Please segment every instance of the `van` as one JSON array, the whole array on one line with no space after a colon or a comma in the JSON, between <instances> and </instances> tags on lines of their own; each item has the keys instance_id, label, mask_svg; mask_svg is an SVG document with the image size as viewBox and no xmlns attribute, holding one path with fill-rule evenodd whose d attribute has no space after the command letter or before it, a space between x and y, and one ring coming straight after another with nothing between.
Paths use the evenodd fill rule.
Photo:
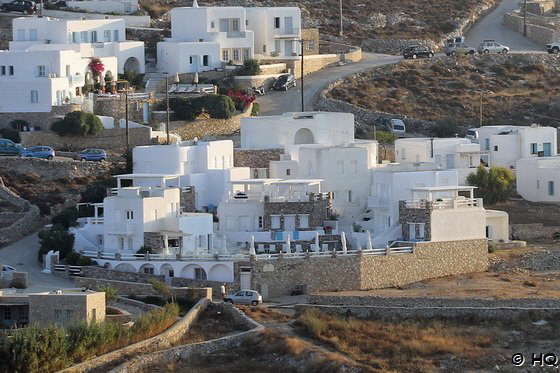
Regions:
<instances>
[{"instance_id":1,"label":"van","mask_svg":"<svg viewBox=\"0 0 560 373\"><path fill-rule=\"evenodd\" d=\"M19 156L22 152L25 149L19 145L8 139L0 138L0 155L8 155Z\"/></svg>"},{"instance_id":2,"label":"van","mask_svg":"<svg viewBox=\"0 0 560 373\"><path fill-rule=\"evenodd\" d=\"M406 132L406 127L404 122L400 119L389 119L387 123L387 130L392 133L396 135L403 136Z\"/></svg>"},{"instance_id":3,"label":"van","mask_svg":"<svg viewBox=\"0 0 560 373\"><path fill-rule=\"evenodd\" d=\"M466 131L466 135L465 138L469 139L474 143L478 143L479 135L477 128L471 128Z\"/></svg>"}]
</instances>

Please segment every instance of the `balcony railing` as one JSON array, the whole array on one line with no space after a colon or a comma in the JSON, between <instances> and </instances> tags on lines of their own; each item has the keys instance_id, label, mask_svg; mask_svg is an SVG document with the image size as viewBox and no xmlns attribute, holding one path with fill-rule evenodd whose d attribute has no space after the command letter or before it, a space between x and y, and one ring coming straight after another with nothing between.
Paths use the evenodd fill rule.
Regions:
<instances>
[{"instance_id":1,"label":"balcony railing","mask_svg":"<svg viewBox=\"0 0 560 373\"><path fill-rule=\"evenodd\" d=\"M277 28L273 29L273 32L274 36L279 37L298 37L300 34L300 29L295 27L287 28L283 27L285 28Z\"/></svg>"},{"instance_id":2,"label":"balcony railing","mask_svg":"<svg viewBox=\"0 0 560 373\"><path fill-rule=\"evenodd\" d=\"M425 209L431 206L434 210L437 209L445 209L468 208L476 208L483 207L483 200L480 198L458 198L454 199L444 199L432 202L424 200L416 201L405 201L405 207L408 208Z\"/></svg>"},{"instance_id":3,"label":"balcony railing","mask_svg":"<svg viewBox=\"0 0 560 373\"><path fill-rule=\"evenodd\" d=\"M244 31L228 31L226 34L227 38L245 38L246 36L246 32Z\"/></svg>"}]
</instances>

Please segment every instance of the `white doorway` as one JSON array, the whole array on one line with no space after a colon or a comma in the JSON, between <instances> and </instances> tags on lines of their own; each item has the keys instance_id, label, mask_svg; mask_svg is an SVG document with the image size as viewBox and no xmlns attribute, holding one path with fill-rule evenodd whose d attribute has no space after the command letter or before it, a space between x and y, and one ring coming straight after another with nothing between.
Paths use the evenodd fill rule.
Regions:
<instances>
[{"instance_id":1,"label":"white doorway","mask_svg":"<svg viewBox=\"0 0 560 373\"><path fill-rule=\"evenodd\" d=\"M285 43L285 56L292 56L293 50L293 41L290 40L286 40Z\"/></svg>"},{"instance_id":2,"label":"white doorway","mask_svg":"<svg viewBox=\"0 0 560 373\"><path fill-rule=\"evenodd\" d=\"M286 17L284 18L285 28L285 34L293 34L293 18L291 17Z\"/></svg>"},{"instance_id":3,"label":"white doorway","mask_svg":"<svg viewBox=\"0 0 560 373\"><path fill-rule=\"evenodd\" d=\"M249 267L240 267L240 289L251 289L251 268Z\"/></svg>"}]
</instances>

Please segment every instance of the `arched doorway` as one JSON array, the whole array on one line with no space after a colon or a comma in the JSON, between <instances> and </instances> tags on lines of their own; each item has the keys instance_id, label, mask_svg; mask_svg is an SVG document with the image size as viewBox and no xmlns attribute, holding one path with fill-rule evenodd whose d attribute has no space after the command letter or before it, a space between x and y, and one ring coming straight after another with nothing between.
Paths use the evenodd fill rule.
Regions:
<instances>
[{"instance_id":1,"label":"arched doorway","mask_svg":"<svg viewBox=\"0 0 560 373\"><path fill-rule=\"evenodd\" d=\"M166 263L162 265L160 269L160 274L164 276L167 283L169 283L171 282L171 278L175 277L175 273L173 268L170 264Z\"/></svg>"},{"instance_id":2,"label":"arched doorway","mask_svg":"<svg viewBox=\"0 0 560 373\"><path fill-rule=\"evenodd\" d=\"M181 277L200 280L207 280L207 275L205 269L200 266L196 264L190 264L186 266L181 270Z\"/></svg>"},{"instance_id":3,"label":"arched doorway","mask_svg":"<svg viewBox=\"0 0 560 373\"><path fill-rule=\"evenodd\" d=\"M149 263L145 263L140 267L138 271L139 273L150 274L156 274L154 265L153 265Z\"/></svg>"},{"instance_id":4,"label":"arched doorway","mask_svg":"<svg viewBox=\"0 0 560 373\"><path fill-rule=\"evenodd\" d=\"M127 272L136 272L136 271L135 267L128 263L122 263L120 264L119 264L114 268L116 271Z\"/></svg>"},{"instance_id":5,"label":"arched doorway","mask_svg":"<svg viewBox=\"0 0 560 373\"><path fill-rule=\"evenodd\" d=\"M133 57L129 57L126 61L123 68L124 71L130 71L136 73L138 73L140 69L140 64L137 58Z\"/></svg>"},{"instance_id":6,"label":"arched doorway","mask_svg":"<svg viewBox=\"0 0 560 373\"><path fill-rule=\"evenodd\" d=\"M314 142L314 137L312 131L307 128L300 128L296 133L294 137L294 144L313 144Z\"/></svg>"},{"instance_id":7,"label":"arched doorway","mask_svg":"<svg viewBox=\"0 0 560 373\"><path fill-rule=\"evenodd\" d=\"M209 269L208 278L209 280L213 281L226 282L230 282L233 275L230 269L226 266L222 264L216 264Z\"/></svg>"}]
</instances>

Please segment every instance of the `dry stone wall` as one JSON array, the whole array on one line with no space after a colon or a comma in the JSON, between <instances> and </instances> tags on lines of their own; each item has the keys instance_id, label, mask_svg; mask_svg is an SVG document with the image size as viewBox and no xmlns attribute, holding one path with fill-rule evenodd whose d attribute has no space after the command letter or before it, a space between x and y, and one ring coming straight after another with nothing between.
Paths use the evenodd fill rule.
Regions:
<instances>
[{"instance_id":1,"label":"dry stone wall","mask_svg":"<svg viewBox=\"0 0 560 373\"><path fill-rule=\"evenodd\" d=\"M557 40L558 36L558 32L551 26L546 26L535 24L533 23L536 21L529 19L526 25L527 37L535 42L543 45ZM524 30L524 21L522 16L518 14L514 13L510 13L505 15L503 20L503 24L508 27L519 33L523 34Z\"/></svg>"},{"instance_id":2,"label":"dry stone wall","mask_svg":"<svg viewBox=\"0 0 560 373\"><path fill-rule=\"evenodd\" d=\"M11 126L10 123L14 120L24 120L29 123L30 126L38 130L47 131L50 129L52 123L56 121L68 113L74 111L82 109L80 105L70 104L72 105L53 106L51 112L4 112L0 113L0 128L7 128Z\"/></svg>"},{"instance_id":3,"label":"dry stone wall","mask_svg":"<svg viewBox=\"0 0 560 373\"><path fill-rule=\"evenodd\" d=\"M256 150L248 149L234 148L234 167L264 168L269 169L269 161L278 161L284 153L284 149L279 148L277 149L272 149Z\"/></svg>"},{"instance_id":4,"label":"dry stone wall","mask_svg":"<svg viewBox=\"0 0 560 373\"><path fill-rule=\"evenodd\" d=\"M164 276L146 274L142 273L128 272L119 271L100 267L92 266L83 266L82 269L82 276L89 278L98 278L108 280L122 281L126 282L145 283L149 283L150 280L156 280L163 281L165 280Z\"/></svg>"},{"instance_id":5,"label":"dry stone wall","mask_svg":"<svg viewBox=\"0 0 560 373\"><path fill-rule=\"evenodd\" d=\"M530 224L510 224L510 236L515 239L520 240L531 240L543 238L552 238L560 236L560 226L545 226L541 223L534 223Z\"/></svg>"},{"instance_id":6,"label":"dry stone wall","mask_svg":"<svg viewBox=\"0 0 560 373\"><path fill-rule=\"evenodd\" d=\"M5 225L0 230L0 247L16 241L39 229L43 224L38 206L30 204L27 200L21 198L9 189L3 186L0 186L0 199L5 201L19 210L19 213L13 214L7 214L3 216L6 218L11 218L15 219L11 221L6 220Z\"/></svg>"}]
</instances>

